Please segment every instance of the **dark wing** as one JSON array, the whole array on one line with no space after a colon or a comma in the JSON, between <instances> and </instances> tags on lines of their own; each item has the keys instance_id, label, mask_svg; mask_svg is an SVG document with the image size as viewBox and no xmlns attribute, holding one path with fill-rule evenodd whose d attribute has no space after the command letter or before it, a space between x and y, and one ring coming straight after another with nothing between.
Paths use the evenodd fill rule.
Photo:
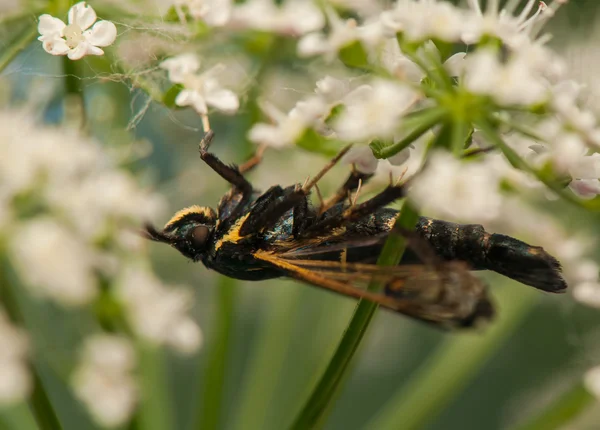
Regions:
<instances>
[{"instance_id":1,"label":"dark wing","mask_svg":"<svg viewBox=\"0 0 600 430\"><path fill-rule=\"evenodd\" d=\"M370 301L386 308L414 318L446 328L452 328L472 326L493 316L493 307L487 296L485 285L468 271L466 265L459 263L439 263L435 265L424 265L385 267L371 264L301 258L292 251L282 253L274 251L259 250L254 253L254 257L284 271L288 276L343 295ZM383 283L385 288L382 294L372 292L364 289L372 281ZM339 245L332 245L334 249L330 249L326 246L319 247L321 252L334 252ZM303 248L299 246L298 253Z\"/></svg>"}]
</instances>

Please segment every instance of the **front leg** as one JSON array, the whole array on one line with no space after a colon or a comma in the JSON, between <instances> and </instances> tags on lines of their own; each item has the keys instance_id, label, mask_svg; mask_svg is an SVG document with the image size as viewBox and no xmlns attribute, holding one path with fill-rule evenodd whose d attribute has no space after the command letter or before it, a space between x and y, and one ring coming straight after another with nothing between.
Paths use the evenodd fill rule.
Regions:
<instances>
[{"instance_id":1,"label":"front leg","mask_svg":"<svg viewBox=\"0 0 600 430\"><path fill-rule=\"evenodd\" d=\"M201 159L218 174L227 181L239 192L243 194L242 200L248 200L252 192L253 188L249 181L246 180L238 168L234 165L228 166L221 161L213 154L207 151L214 137L214 132L210 129L199 144L199 151Z\"/></svg>"}]
</instances>

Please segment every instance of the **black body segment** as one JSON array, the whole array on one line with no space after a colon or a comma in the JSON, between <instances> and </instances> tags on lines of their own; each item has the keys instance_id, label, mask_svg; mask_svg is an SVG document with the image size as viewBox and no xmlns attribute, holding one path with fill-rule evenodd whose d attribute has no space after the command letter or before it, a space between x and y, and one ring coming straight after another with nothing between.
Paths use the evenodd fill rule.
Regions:
<instances>
[{"instance_id":1,"label":"black body segment","mask_svg":"<svg viewBox=\"0 0 600 430\"><path fill-rule=\"evenodd\" d=\"M178 211L161 231L148 224L144 234L149 239L169 244L185 256L229 277L246 280L262 280L280 277L294 278L345 296L372 301L386 308L441 327L469 327L492 318L494 311L485 286L470 270L492 270L523 283L548 292L563 292L567 286L560 272L560 264L543 249L504 235L487 233L481 225L463 225L421 217L414 232L399 232L407 238L408 249L398 267L379 267L375 263L399 213L384 206L405 196L404 185L390 185L378 194L360 204L349 198L371 176L354 171L335 194L316 208L309 202L308 193L349 147L344 149L305 185L273 186L263 193L256 191L236 166L229 166L207 151L213 135L209 132L200 144L200 158L233 186L221 199L216 213L210 208L195 206ZM385 287L382 294L367 291L364 287L375 280ZM261 157L255 157L243 165L245 170L255 167Z\"/></svg>"}]
</instances>

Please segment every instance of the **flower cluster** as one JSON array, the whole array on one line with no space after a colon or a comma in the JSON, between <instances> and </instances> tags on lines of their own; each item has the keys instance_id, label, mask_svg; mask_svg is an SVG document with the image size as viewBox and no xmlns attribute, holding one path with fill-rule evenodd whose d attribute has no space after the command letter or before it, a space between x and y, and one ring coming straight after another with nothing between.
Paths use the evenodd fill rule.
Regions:
<instances>
[{"instance_id":1,"label":"flower cluster","mask_svg":"<svg viewBox=\"0 0 600 430\"><path fill-rule=\"evenodd\" d=\"M171 346L181 353L188 354L194 352L200 347L202 340L202 333L197 325L186 313L192 303L192 293L186 289L173 287L167 288L155 277L146 271L138 268L131 268L123 274L118 283L117 295L124 302L127 317L135 331L143 338L155 344L166 344Z\"/></svg>"},{"instance_id":2,"label":"flower cluster","mask_svg":"<svg viewBox=\"0 0 600 430\"><path fill-rule=\"evenodd\" d=\"M116 427L127 423L133 412L137 402L138 394L138 389L133 373L136 363L134 350L129 341L125 338L112 335L96 335L86 340L78 367L74 370L73 381L76 395L89 409L95 420L103 426L108 427Z\"/></svg>"},{"instance_id":3,"label":"flower cluster","mask_svg":"<svg viewBox=\"0 0 600 430\"><path fill-rule=\"evenodd\" d=\"M135 334L159 344L167 344L188 354L200 347L201 333L196 323L185 313L192 298L188 291L167 289L155 279L142 260L143 238L135 231L146 221L162 210L162 199L140 188L131 174L117 166L100 144L73 131L38 126L32 118L24 112L16 113L0 112L0 136L4 143L0 160L0 242L6 245L6 255L19 279L33 296L53 301L68 308L81 307L93 303L101 308L101 300L110 300L119 307ZM127 418L135 404L135 390L130 379L124 375L131 370L129 346L120 341L99 341L99 346L90 347L90 359L93 364L81 369L77 377L78 394L102 423L113 425ZM0 398L6 387L6 398L23 396L28 392L29 381L19 364L25 351L25 345L20 334L3 322L1 318L0 336L6 338L4 342L7 362L2 366L13 378L3 378L5 386L0 387ZM123 358L125 365L110 361L116 356Z\"/></svg>"},{"instance_id":4,"label":"flower cluster","mask_svg":"<svg viewBox=\"0 0 600 430\"><path fill-rule=\"evenodd\" d=\"M27 357L28 359L29 345L28 338L23 330L12 325L4 311L0 309L0 341L2 344L2 349L0 353L0 407L8 406L23 400L29 395L32 387L32 379L28 368Z\"/></svg>"}]
</instances>

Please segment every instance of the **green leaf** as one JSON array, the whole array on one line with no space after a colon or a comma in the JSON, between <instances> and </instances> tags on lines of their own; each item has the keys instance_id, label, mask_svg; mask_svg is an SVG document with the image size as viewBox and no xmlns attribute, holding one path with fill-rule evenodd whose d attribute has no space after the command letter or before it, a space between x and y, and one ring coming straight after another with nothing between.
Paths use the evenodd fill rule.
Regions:
<instances>
[{"instance_id":1,"label":"green leaf","mask_svg":"<svg viewBox=\"0 0 600 430\"><path fill-rule=\"evenodd\" d=\"M162 100L165 105L170 108L176 108L180 107L175 104L175 100L179 93L184 89L183 85L179 84L175 84L166 91L163 96Z\"/></svg>"},{"instance_id":2,"label":"green leaf","mask_svg":"<svg viewBox=\"0 0 600 430\"><path fill-rule=\"evenodd\" d=\"M206 430L216 430L223 427L220 421L222 409L227 363L230 350L230 340L233 322L235 317L235 302L237 286L237 281L225 276L221 276L217 287L219 299L214 325L213 338L207 352L208 356L206 368L202 370L203 393L202 408L196 408L200 413L194 428Z\"/></svg>"},{"instance_id":3,"label":"green leaf","mask_svg":"<svg viewBox=\"0 0 600 430\"><path fill-rule=\"evenodd\" d=\"M353 43L344 47L340 50L338 54L341 61L347 66L351 68L359 68L364 69L369 67L368 55L362 44L358 41L354 41Z\"/></svg>"},{"instance_id":4,"label":"green leaf","mask_svg":"<svg viewBox=\"0 0 600 430\"><path fill-rule=\"evenodd\" d=\"M597 399L583 385L579 380L575 385L556 399L550 404L538 415L522 426L516 427L520 430L553 430L565 427L569 423L592 405L597 403Z\"/></svg>"},{"instance_id":5,"label":"green leaf","mask_svg":"<svg viewBox=\"0 0 600 430\"><path fill-rule=\"evenodd\" d=\"M309 127L304 133L296 142L296 145L308 151L322 154L331 157L335 156L340 150L344 144L343 142L336 140L326 138L318 133L313 129Z\"/></svg>"}]
</instances>

